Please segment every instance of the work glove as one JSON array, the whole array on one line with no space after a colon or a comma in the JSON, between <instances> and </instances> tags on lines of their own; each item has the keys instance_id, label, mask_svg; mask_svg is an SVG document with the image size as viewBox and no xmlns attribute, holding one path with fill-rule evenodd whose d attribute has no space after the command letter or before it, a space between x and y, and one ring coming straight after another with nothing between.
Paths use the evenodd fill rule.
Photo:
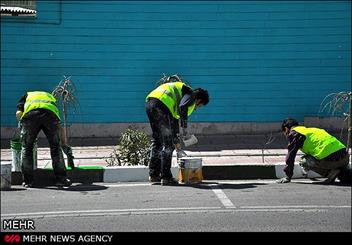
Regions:
<instances>
[{"instance_id":1,"label":"work glove","mask_svg":"<svg viewBox=\"0 0 352 245\"><path fill-rule=\"evenodd\" d=\"M284 183L288 183L292 180L291 179L287 177L283 177L285 178L282 178L276 181L276 183L281 183L279 184Z\"/></svg>"},{"instance_id":2,"label":"work glove","mask_svg":"<svg viewBox=\"0 0 352 245\"><path fill-rule=\"evenodd\" d=\"M23 114L23 112L21 111L16 111L16 118L19 122L20 120L20 119Z\"/></svg>"}]
</instances>

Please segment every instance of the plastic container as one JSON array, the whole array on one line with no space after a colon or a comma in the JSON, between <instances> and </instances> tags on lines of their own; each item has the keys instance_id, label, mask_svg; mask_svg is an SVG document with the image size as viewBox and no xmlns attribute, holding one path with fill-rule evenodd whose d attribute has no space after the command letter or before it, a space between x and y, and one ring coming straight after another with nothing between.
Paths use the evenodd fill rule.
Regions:
<instances>
[{"instance_id":1,"label":"plastic container","mask_svg":"<svg viewBox=\"0 0 352 245\"><path fill-rule=\"evenodd\" d=\"M12 171L15 172L21 172L21 168L22 164L21 156L22 144L20 138L17 138L10 140L10 144L12 155ZM37 167L37 139L34 143L33 148L33 169L36 169Z\"/></svg>"},{"instance_id":2,"label":"plastic container","mask_svg":"<svg viewBox=\"0 0 352 245\"><path fill-rule=\"evenodd\" d=\"M11 163L7 163L1 162L1 190L6 190L11 189Z\"/></svg>"},{"instance_id":3,"label":"plastic container","mask_svg":"<svg viewBox=\"0 0 352 245\"><path fill-rule=\"evenodd\" d=\"M202 158L188 157L181 157L183 158L179 158L179 183L182 184L192 184L201 183L203 179L202 170Z\"/></svg>"},{"instance_id":4,"label":"plastic container","mask_svg":"<svg viewBox=\"0 0 352 245\"><path fill-rule=\"evenodd\" d=\"M198 140L195 135L192 135L188 138L183 140L184 147L188 147L197 143L198 143Z\"/></svg>"}]
</instances>

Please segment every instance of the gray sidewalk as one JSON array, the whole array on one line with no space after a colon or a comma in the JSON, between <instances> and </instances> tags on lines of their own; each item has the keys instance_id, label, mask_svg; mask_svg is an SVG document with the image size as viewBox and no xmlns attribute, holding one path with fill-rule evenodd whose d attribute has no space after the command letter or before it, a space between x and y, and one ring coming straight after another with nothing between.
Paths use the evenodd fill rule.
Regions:
<instances>
[{"instance_id":1,"label":"gray sidewalk","mask_svg":"<svg viewBox=\"0 0 352 245\"><path fill-rule=\"evenodd\" d=\"M270 149L262 150L256 149L252 150L248 149L243 149L237 150L206 151L193 151L185 150L188 156L193 157L201 157L202 159L203 166L220 165L249 164L262 164L264 165L280 163L284 162L287 150L283 149ZM108 165L106 161L116 146L87 146L85 147L72 147L73 152L75 159L75 166L100 166L105 167ZM51 167L50 149L46 147L37 149L37 163L38 168L44 168ZM1 149L1 162L7 162L12 160L12 149ZM177 166L175 151L173 157L173 166Z\"/></svg>"},{"instance_id":2,"label":"gray sidewalk","mask_svg":"<svg viewBox=\"0 0 352 245\"><path fill-rule=\"evenodd\" d=\"M224 135L198 136L199 143L190 147L185 150L188 155L194 157L202 157L203 161L203 165L222 165L245 164L272 164L285 161L285 152L286 142L285 138L282 134L276 133L272 135L275 140L269 145L265 145L271 135ZM107 164L105 160L113 151L116 146L118 139L108 138L90 138L86 139L74 138L69 141L72 146L76 166L89 166L96 165L105 167ZM37 152L38 156L38 168L51 166L50 152L47 143L46 139L40 138L38 143L39 147ZM11 150L9 145L9 141L2 140L1 157L2 161L11 161ZM173 165L177 164L174 152Z\"/></svg>"}]
</instances>

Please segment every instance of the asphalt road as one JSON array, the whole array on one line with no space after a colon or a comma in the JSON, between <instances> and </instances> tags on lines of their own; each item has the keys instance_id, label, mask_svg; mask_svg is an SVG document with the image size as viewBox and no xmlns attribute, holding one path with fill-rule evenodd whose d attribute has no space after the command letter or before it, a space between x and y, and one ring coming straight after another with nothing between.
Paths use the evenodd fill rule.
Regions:
<instances>
[{"instance_id":1,"label":"asphalt road","mask_svg":"<svg viewBox=\"0 0 352 245\"><path fill-rule=\"evenodd\" d=\"M12 191L1 191L1 231L12 231L3 227L4 222L13 219L32 220L36 232L151 232L264 232L351 232L351 186L333 185L323 185L314 180L295 180L288 184L278 184L273 180L219 181L207 181L200 185L188 186L169 186L151 185L147 183L96 183L92 185L77 185L61 190L55 187L37 188L26 190L19 186L12 186Z\"/></svg>"}]
</instances>

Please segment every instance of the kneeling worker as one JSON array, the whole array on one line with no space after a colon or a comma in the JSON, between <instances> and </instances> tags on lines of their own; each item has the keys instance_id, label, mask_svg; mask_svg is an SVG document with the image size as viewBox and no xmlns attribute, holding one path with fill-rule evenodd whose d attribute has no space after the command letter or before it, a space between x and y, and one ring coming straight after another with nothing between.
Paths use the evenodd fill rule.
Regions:
<instances>
[{"instance_id":1,"label":"kneeling worker","mask_svg":"<svg viewBox=\"0 0 352 245\"><path fill-rule=\"evenodd\" d=\"M29 188L33 186L33 147L35 139L42 129L47 138L49 143L53 169L56 178L55 183L57 187L70 186L71 182L67 177L66 168L60 145L60 120L59 111L56 105L56 100L52 94L42 91L36 91L32 92L28 92L23 96L20 99L17 106L16 118L21 122L22 128L22 164L23 186Z\"/></svg>"},{"instance_id":2,"label":"kneeling worker","mask_svg":"<svg viewBox=\"0 0 352 245\"><path fill-rule=\"evenodd\" d=\"M280 183L285 183L290 182L293 174L294 164L295 158L298 150L301 150L305 154L301 159L299 164L302 166L305 171L311 170L319 174L323 177L328 177L324 182L328 184L332 184L343 169L348 165L349 155L345 145L324 130L318 128L299 126L298 122L294 119L290 118L284 120L281 127L282 132L288 138L288 152L286 156L286 167L284 171L288 177L283 178L278 181Z\"/></svg>"}]
</instances>

